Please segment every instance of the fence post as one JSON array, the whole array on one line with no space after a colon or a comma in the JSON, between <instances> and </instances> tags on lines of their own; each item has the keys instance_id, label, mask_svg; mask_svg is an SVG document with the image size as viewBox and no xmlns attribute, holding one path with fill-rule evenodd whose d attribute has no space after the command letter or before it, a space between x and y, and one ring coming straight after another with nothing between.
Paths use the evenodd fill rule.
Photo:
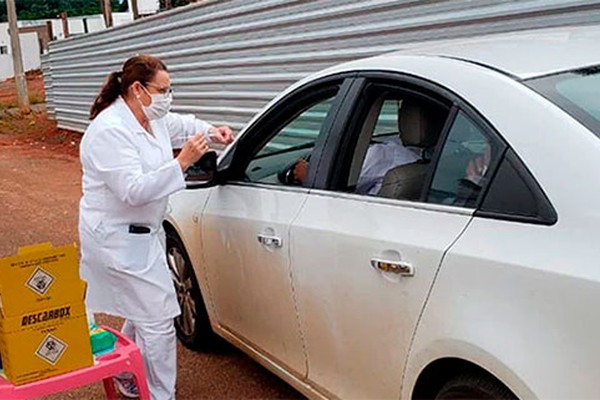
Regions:
<instances>
[{"instance_id":1,"label":"fence post","mask_svg":"<svg viewBox=\"0 0 600 400\"><path fill-rule=\"evenodd\" d=\"M12 51L13 66L17 93L18 104L20 109L24 112L28 112L30 108L26 82L23 69L23 61L19 35L16 9L14 0L7 0L7 10L9 25L9 29Z\"/></svg>"}]
</instances>

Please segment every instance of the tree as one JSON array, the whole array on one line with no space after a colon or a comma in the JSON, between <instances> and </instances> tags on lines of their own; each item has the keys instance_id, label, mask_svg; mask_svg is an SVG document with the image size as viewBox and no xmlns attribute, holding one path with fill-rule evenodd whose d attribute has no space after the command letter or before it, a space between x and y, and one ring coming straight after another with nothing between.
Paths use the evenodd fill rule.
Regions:
<instances>
[{"instance_id":1,"label":"tree","mask_svg":"<svg viewBox=\"0 0 600 400\"><path fill-rule=\"evenodd\" d=\"M69 16L80 16L101 14L100 0L15 0L19 20L44 19L55 19L61 12L66 11ZM113 12L123 12L128 10L127 0L112 0ZM5 0L0 0L0 22L5 22L7 21Z\"/></svg>"},{"instance_id":2,"label":"tree","mask_svg":"<svg viewBox=\"0 0 600 400\"><path fill-rule=\"evenodd\" d=\"M190 2L190 0L171 0L171 6L172 8L176 8L181 6L188 5ZM164 10L166 9L165 0L159 0L160 10Z\"/></svg>"}]
</instances>

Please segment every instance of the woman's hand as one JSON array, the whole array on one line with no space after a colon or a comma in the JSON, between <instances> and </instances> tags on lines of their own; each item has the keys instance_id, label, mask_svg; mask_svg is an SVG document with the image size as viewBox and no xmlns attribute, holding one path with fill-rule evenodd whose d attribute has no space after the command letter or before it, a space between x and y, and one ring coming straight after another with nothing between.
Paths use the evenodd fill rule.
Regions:
<instances>
[{"instance_id":1,"label":"woman's hand","mask_svg":"<svg viewBox=\"0 0 600 400\"><path fill-rule=\"evenodd\" d=\"M176 158L184 172L192 165L202 157L209 149L209 145L205 138L203 133L199 133L194 136L188 139L182 148L180 153Z\"/></svg>"},{"instance_id":2,"label":"woman's hand","mask_svg":"<svg viewBox=\"0 0 600 400\"><path fill-rule=\"evenodd\" d=\"M209 136L213 142L227 145L233 141L233 132L229 127L225 126L214 128L210 128L208 132Z\"/></svg>"}]
</instances>

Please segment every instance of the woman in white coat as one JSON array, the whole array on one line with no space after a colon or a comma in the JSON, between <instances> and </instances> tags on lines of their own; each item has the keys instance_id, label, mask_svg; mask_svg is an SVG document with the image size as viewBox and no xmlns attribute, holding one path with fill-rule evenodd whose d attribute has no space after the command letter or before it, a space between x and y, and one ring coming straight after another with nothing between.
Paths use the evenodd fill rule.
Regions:
<instances>
[{"instance_id":1,"label":"woman in white coat","mask_svg":"<svg viewBox=\"0 0 600 400\"><path fill-rule=\"evenodd\" d=\"M176 338L173 320L180 312L167 264L165 252L165 235L162 225L169 195L184 188L184 172L208 150L208 142L230 143L232 139L231 131L228 127L215 128L191 115L181 115L169 112L172 96L169 74L163 62L155 57L144 55L127 59L121 71L111 73L91 109L91 122L83 137L80 154L83 171L83 194L80 204L81 275L88 283L87 300L88 312L94 313L101 312L125 318L123 332L135 340L144 358L152 399L173 399L175 395L176 367ZM120 376L115 381L120 391L128 397L137 396L137 387L131 376ZM173 148L181 148L179 155L173 158Z\"/></svg>"}]
</instances>

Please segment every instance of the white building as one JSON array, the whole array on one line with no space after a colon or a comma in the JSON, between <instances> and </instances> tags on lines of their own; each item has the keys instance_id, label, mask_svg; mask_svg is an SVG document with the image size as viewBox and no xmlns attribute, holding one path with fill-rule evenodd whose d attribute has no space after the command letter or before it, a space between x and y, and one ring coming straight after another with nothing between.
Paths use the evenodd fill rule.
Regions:
<instances>
[{"instance_id":1,"label":"white building","mask_svg":"<svg viewBox=\"0 0 600 400\"><path fill-rule=\"evenodd\" d=\"M19 35L21 44L23 59L23 63L25 71L36 69L40 68L40 49L37 33L23 33ZM0 81L8 78L14 76L12 57L11 52L10 37L8 31L8 23L0 23Z\"/></svg>"},{"instance_id":2,"label":"white building","mask_svg":"<svg viewBox=\"0 0 600 400\"><path fill-rule=\"evenodd\" d=\"M150 15L154 14L158 12L160 7L159 0L137 0L139 14L143 16L146 15ZM128 9L131 10L132 8L131 4L131 0L127 0L128 2Z\"/></svg>"},{"instance_id":3,"label":"white building","mask_svg":"<svg viewBox=\"0 0 600 400\"><path fill-rule=\"evenodd\" d=\"M100 31L106 29L105 22L102 15L93 15L89 16L68 17L69 34L72 36L76 35ZM126 12L121 13L113 13L113 22L114 26L124 25L133 21L133 17L132 13ZM55 40L61 40L65 38L65 34L63 28L63 24L61 19L52 19L52 29ZM42 23L45 24L47 20L43 20ZM87 33L86 30L86 24L87 26Z\"/></svg>"},{"instance_id":4,"label":"white building","mask_svg":"<svg viewBox=\"0 0 600 400\"><path fill-rule=\"evenodd\" d=\"M19 33L22 51L24 68L25 71L33 70L41 68L41 57L40 44L37 33ZM0 23L0 82L13 76L14 74L9 33L8 32L8 23ZM68 17L69 34L73 36L76 35L100 31L106 29L105 23L102 15L93 15L89 16ZM159 9L159 0L138 0L138 9L141 16L149 15L157 13ZM53 40L61 40L65 38L65 34L63 30L63 24L61 19L51 19ZM113 13L113 22L114 26L124 25L133 21L133 15L130 11L129 12ZM44 26L47 24L47 20L18 21L19 27ZM131 11L131 0L127 0L129 5Z\"/></svg>"}]
</instances>

